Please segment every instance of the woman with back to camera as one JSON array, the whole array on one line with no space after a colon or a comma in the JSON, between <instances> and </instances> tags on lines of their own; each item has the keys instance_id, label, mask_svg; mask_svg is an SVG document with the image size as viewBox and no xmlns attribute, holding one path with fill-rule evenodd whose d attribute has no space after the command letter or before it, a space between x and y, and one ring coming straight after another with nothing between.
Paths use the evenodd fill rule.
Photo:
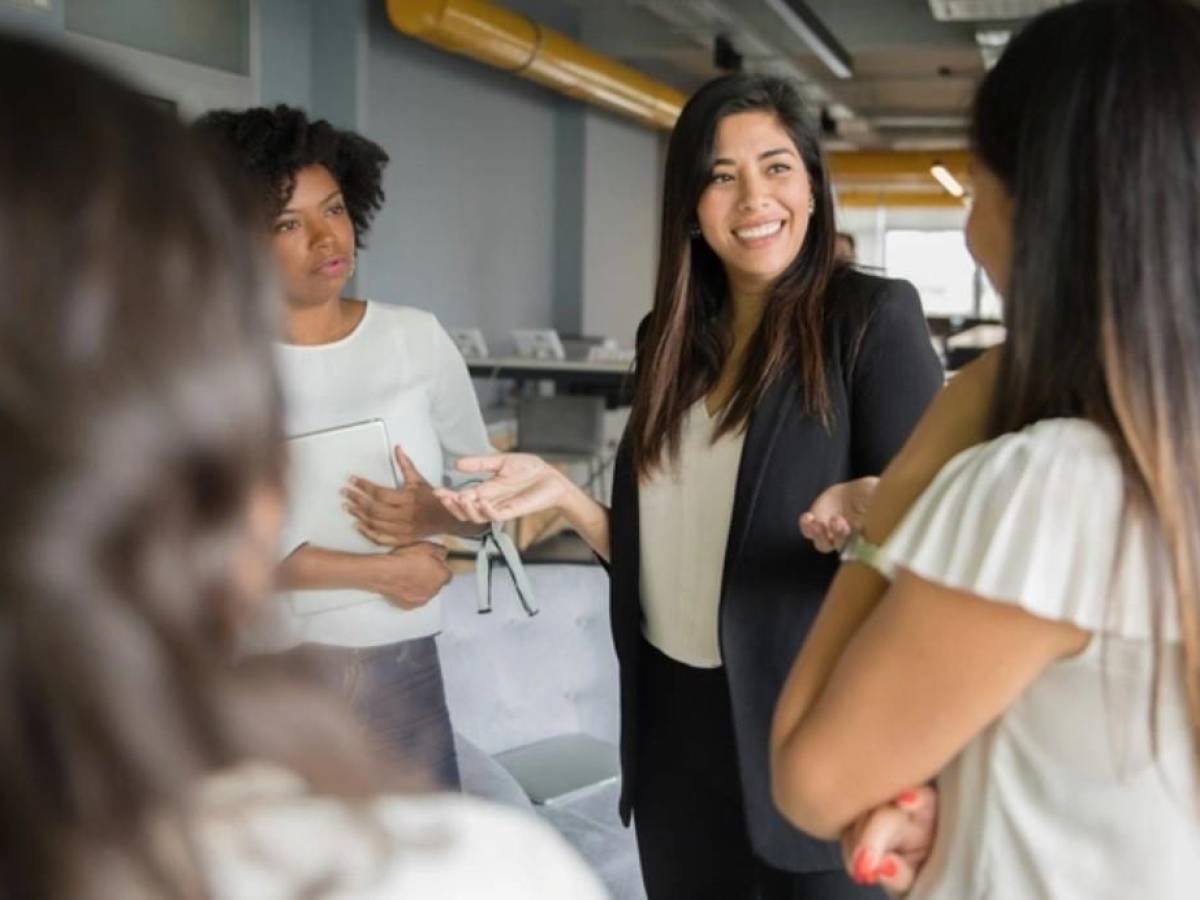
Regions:
<instances>
[{"instance_id":1,"label":"woman with back to camera","mask_svg":"<svg viewBox=\"0 0 1200 900\"><path fill-rule=\"evenodd\" d=\"M425 539L442 533L478 533L449 516L433 495L431 484L441 484L445 458L491 451L482 417L462 356L434 317L420 310L342 296L371 222L383 203L382 172L388 158L382 148L357 134L336 129L324 120L310 121L301 110L280 106L208 113L196 127L221 142L257 189L270 221L270 241L286 287L286 341L276 347L285 397L287 434L294 436L379 417L386 426L404 482L399 490L360 479L346 486L346 514L354 516L360 530L382 548L378 554L347 553L312 545L294 522L285 527L281 581L300 642L332 663L371 726L394 743L405 758L422 763L443 787L458 787L459 777L434 634L440 627L440 614L428 607L450 576L443 549ZM326 609L312 589L354 588L376 596ZM423 606L419 624L409 611Z\"/></svg>"},{"instance_id":2,"label":"woman with back to camera","mask_svg":"<svg viewBox=\"0 0 1200 900\"><path fill-rule=\"evenodd\" d=\"M999 354L985 442L953 457L895 527L898 492L885 475L865 530L854 556L872 564L845 566L791 675L777 714L773 753L776 796L791 820L815 832L833 834L900 789L936 777L940 805L937 841L912 893L922 898L1194 898L1200 849L1200 353L1200 8L1171 0L1087 0L1040 16L1017 35L978 91L972 121L975 199L967 228L968 245L1004 297L1008 340ZM905 860L869 844L851 862L862 878L899 872Z\"/></svg>"},{"instance_id":3,"label":"woman with back to camera","mask_svg":"<svg viewBox=\"0 0 1200 900\"><path fill-rule=\"evenodd\" d=\"M264 607L275 567L283 464L280 404L270 345L280 302L255 215L235 181L174 119L108 76L55 50L0 34L0 266L8 279L0 300L0 633L0 884L14 899L387 897L596 898L603 892L554 834L531 820L456 795L387 796L388 775L340 704L278 655L235 668L237 635Z\"/></svg>"},{"instance_id":4,"label":"woman with back to camera","mask_svg":"<svg viewBox=\"0 0 1200 900\"><path fill-rule=\"evenodd\" d=\"M807 836L784 822L770 802L767 733L778 691L838 564L801 538L796 518L834 485L844 507L853 505L904 440L943 378L912 286L869 276L835 262L832 195L819 145L794 86L782 79L738 74L709 82L687 103L671 137L666 168L660 259L653 309L639 331L635 401L616 465L611 513L534 456L514 455L459 462L462 469L496 473L491 481L458 494L442 492L448 507L466 521L483 522L556 506L610 566L613 628L621 668L623 815L635 820L646 888L651 898L834 897L865 895L843 875L836 846Z\"/></svg>"}]
</instances>

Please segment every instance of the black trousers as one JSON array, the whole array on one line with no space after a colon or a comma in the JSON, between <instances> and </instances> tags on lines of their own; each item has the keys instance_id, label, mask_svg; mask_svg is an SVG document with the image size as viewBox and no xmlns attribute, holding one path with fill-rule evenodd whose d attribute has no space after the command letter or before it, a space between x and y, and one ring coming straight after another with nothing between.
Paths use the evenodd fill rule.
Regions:
<instances>
[{"instance_id":1,"label":"black trousers","mask_svg":"<svg viewBox=\"0 0 1200 900\"><path fill-rule=\"evenodd\" d=\"M742 800L728 688L723 668L699 669L674 661L646 643L642 679L639 688L637 773L632 809L648 900L880 900L884 895L875 889L858 887L843 871L793 873L777 870L757 859L751 847Z\"/></svg>"}]
</instances>

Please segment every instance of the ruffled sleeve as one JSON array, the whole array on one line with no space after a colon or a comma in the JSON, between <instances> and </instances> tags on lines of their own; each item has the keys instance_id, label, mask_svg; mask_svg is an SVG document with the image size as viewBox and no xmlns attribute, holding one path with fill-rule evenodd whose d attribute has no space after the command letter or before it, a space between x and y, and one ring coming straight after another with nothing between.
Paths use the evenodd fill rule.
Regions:
<instances>
[{"instance_id":1,"label":"ruffled sleeve","mask_svg":"<svg viewBox=\"0 0 1200 900\"><path fill-rule=\"evenodd\" d=\"M1108 436L1096 426L1079 418L1043 421L968 450L949 461L879 551L877 568L889 578L902 567L925 579L989 599L1013 604L1046 619L1070 622L1083 629L1142 639L1155 634L1154 618L1148 600L1153 585L1169 586L1161 551L1126 508L1124 475ZM1163 615L1163 638L1172 639L1174 614Z\"/></svg>"}]
</instances>

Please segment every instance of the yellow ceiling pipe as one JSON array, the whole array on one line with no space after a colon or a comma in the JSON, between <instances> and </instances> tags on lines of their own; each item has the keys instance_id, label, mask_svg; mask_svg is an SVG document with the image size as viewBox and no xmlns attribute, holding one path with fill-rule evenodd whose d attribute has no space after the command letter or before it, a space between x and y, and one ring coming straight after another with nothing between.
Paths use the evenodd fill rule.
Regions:
<instances>
[{"instance_id":1,"label":"yellow ceiling pipe","mask_svg":"<svg viewBox=\"0 0 1200 900\"><path fill-rule=\"evenodd\" d=\"M888 191L852 191L837 192L837 204L843 208L868 208L885 207L908 208L950 208L965 209L965 201L946 192Z\"/></svg>"},{"instance_id":2,"label":"yellow ceiling pipe","mask_svg":"<svg viewBox=\"0 0 1200 900\"><path fill-rule=\"evenodd\" d=\"M445 50L471 58L534 81L572 97L592 103L657 128L671 129L686 99L685 95L605 56L599 54L521 14L514 13L486 0L387 0L387 10L392 25L401 32Z\"/></svg>"},{"instance_id":3,"label":"yellow ceiling pipe","mask_svg":"<svg viewBox=\"0 0 1200 900\"><path fill-rule=\"evenodd\" d=\"M965 150L938 151L835 151L826 155L834 182L843 185L858 181L869 181L874 183L894 181L932 180L930 169L940 162L960 183L969 184L967 164L968 154Z\"/></svg>"}]
</instances>

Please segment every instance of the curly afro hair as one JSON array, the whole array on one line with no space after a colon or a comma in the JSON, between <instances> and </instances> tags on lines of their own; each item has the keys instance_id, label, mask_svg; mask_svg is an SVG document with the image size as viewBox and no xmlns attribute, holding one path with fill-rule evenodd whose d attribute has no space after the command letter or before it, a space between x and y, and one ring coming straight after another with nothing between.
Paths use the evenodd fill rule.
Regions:
<instances>
[{"instance_id":1,"label":"curly afro hair","mask_svg":"<svg viewBox=\"0 0 1200 900\"><path fill-rule=\"evenodd\" d=\"M288 204L294 191L297 172L311 165L322 165L332 174L341 189L355 232L356 245L362 249L372 219L383 203L382 174L389 157L379 145L355 133L337 129L325 120L310 121L304 111L281 104L272 108L260 107L243 110L217 110L202 116L194 125L195 130L222 145L234 162L260 191L264 212L272 220Z\"/></svg>"}]
</instances>

